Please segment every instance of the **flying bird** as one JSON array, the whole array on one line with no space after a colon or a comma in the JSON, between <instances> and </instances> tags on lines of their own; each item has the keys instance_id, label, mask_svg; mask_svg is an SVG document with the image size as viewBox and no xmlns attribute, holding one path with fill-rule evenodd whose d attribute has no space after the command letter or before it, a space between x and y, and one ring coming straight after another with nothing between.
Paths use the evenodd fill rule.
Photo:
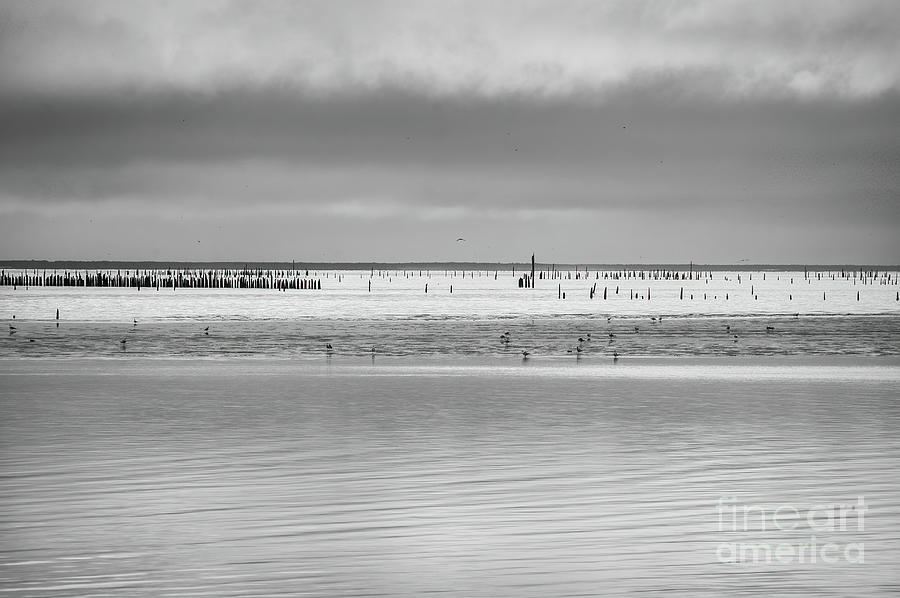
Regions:
<instances>
[{"instance_id":1,"label":"flying bird","mask_svg":"<svg viewBox=\"0 0 900 598\"><path fill-rule=\"evenodd\" d=\"M456 239L456 242L466 242L466 239L461 237L460 237Z\"/></svg>"}]
</instances>

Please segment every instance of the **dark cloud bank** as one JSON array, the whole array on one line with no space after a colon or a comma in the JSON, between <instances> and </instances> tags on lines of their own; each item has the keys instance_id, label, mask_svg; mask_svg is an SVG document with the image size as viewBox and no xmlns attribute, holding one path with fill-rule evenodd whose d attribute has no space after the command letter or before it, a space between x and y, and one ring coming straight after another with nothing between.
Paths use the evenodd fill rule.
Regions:
<instances>
[{"instance_id":1,"label":"dark cloud bank","mask_svg":"<svg viewBox=\"0 0 900 598\"><path fill-rule=\"evenodd\" d=\"M556 262L727 262L741 259L777 263L896 263L900 254L900 97L896 67L887 55L896 50L897 20L883 3L807 4L807 14L773 5L682 3L567 4L558 12L548 3L506 5L520 13L507 24L496 7L386 3L358 5L266 4L244 13L228 3L179 5L61 4L4 4L0 16L0 254L2 258L371 261L449 260L518 261L534 252Z\"/></svg>"}]
</instances>

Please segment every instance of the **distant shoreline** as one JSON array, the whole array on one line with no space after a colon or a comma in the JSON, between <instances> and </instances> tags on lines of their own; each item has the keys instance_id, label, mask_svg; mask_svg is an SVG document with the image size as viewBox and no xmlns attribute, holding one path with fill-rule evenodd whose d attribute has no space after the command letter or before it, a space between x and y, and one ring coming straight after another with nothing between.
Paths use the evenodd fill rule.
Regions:
<instances>
[{"instance_id":1,"label":"distant shoreline","mask_svg":"<svg viewBox=\"0 0 900 598\"><path fill-rule=\"evenodd\" d=\"M173 269L180 270L260 269L265 270L383 270L465 270L502 271L531 269L529 262L317 262L203 261L139 261L117 260L0 260L0 268L8 269L105 270L128 269L159 270ZM562 263L536 262L536 268L544 271L552 269L566 271L580 270L605 271L632 270L655 270L686 271L692 268L696 271L781 271L888 270L900 270L900 265L846 264L695 264L621 263L609 264L587 263Z\"/></svg>"}]
</instances>

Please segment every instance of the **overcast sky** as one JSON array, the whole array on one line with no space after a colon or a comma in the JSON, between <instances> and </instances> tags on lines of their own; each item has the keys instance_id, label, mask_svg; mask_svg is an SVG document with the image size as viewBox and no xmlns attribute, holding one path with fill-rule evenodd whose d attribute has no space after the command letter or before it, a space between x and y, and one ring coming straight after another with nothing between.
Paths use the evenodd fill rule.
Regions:
<instances>
[{"instance_id":1,"label":"overcast sky","mask_svg":"<svg viewBox=\"0 0 900 598\"><path fill-rule=\"evenodd\" d=\"M900 263L900 12L895 1L841 1L503 2L465 1L353 2L0 1L0 259L297 260L322 261L525 261L533 251L545 262Z\"/></svg>"}]
</instances>

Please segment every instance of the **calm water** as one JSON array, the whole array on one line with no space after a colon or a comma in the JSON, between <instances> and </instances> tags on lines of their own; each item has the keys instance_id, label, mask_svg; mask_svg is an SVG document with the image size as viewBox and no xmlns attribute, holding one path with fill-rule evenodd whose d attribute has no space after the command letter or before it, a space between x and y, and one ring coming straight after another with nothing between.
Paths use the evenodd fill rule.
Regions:
<instances>
[{"instance_id":1,"label":"calm water","mask_svg":"<svg viewBox=\"0 0 900 598\"><path fill-rule=\"evenodd\" d=\"M580 344L582 358L609 358L614 351L630 356L883 355L900 355L900 288L893 274L876 279L841 278L840 272L804 276L803 272L715 272L699 280L609 279L610 273L565 273L572 278L538 281L538 289L519 289L512 272L332 272L310 273L323 280L323 290L173 289L89 288L0 288L0 310L10 327L0 343L0 358L37 357L87 357L127 355L154 357L222 357L255 355L290 359L321 356L327 343L333 344L335 357L375 353L385 355L517 355L525 349L538 358L567 355ZM499 337L509 331L509 344Z\"/></svg>"},{"instance_id":2,"label":"calm water","mask_svg":"<svg viewBox=\"0 0 900 598\"><path fill-rule=\"evenodd\" d=\"M0 593L16 596L447 595L467 596L708 595L895 595L900 589L900 317L896 284L801 278L803 273L741 274L716 273L711 280L620 282L604 301L587 293L597 279L566 279L524 291L512 286L513 277L351 273L328 273L321 292L297 291L1 288L0 311L10 327L0 344ZM842 512L843 527L820 525L826 512ZM793 559L765 557L780 544Z\"/></svg>"},{"instance_id":3,"label":"calm water","mask_svg":"<svg viewBox=\"0 0 900 598\"><path fill-rule=\"evenodd\" d=\"M669 280L648 278L608 279L610 272L593 272L586 278L574 278L585 273L565 273L573 278L539 280L535 289L519 289L513 272L459 272L387 272L332 271L310 273L310 277L322 279L322 291L298 290L291 291L235 289L40 288L0 287L0 318L51 322L59 308L62 321L131 323L134 317L140 321L321 320L369 320L407 318L439 318L462 319L584 317L716 316L781 315L900 315L900 287L896 273L891 272L877 279L841 278L841 271L805 276L803 272L715 272L701 279ZM591 299L591 287L597 291Z\"/></svg>"},{"instance_id":4,"label":"calm water","mask_svg":"<svg viewBox=\"0 0 900 598\"><path fill-rule=\"evenodd\" d=\"M19 596L423 595L430 592L461 596L706 595L892 595L900 588L900 409L896 395L900 374L897 359L778 362L768 358L581 365L572 362L504 364L503 359L416 363L394 357L373 365L360 357L344 365L316 365L267 360L21 360L5 363L0 380L2 458L0 462L0 591ZM813 534L819 544L835 543L841 556L837 563L720 562L720 545L734 542L808 543ZM787 506L794 530L721 529L720 497L739 505ZM867 509L861 528L853 515L845 531L812 531L804 516L814 504L856 503L862 495ZM863 562L845 560L841 551L851 543L863 544Z\"/></svg>"},{"instance_id":5,"label":"calm water","mask_svg":"<svg viewBox=\"0 0 900 598\"><path fill-rule=\"evenodd\" d=\"M404 319L348 320L139 322L137 326L125 323L85 322L16 322L16 333L0 336L0 358L92 357L135 358L187 357L224 358L251 356L318 361L371 354L374 346L377 356L444 356L481 355L519 359L521 350L532 352L532 359L568 357L584 361L611 360L614 350L623 356L705 356L822 355L900 356L900 318L891 316L772 317L742 317L664 318L662 322L636 317L617 317L610 323L603 317L584 317L480 319ZM500 338L508 332L509 343ZM326 344L331 344L334 351L326 351Z\"/></svg>"}]
</instances>

